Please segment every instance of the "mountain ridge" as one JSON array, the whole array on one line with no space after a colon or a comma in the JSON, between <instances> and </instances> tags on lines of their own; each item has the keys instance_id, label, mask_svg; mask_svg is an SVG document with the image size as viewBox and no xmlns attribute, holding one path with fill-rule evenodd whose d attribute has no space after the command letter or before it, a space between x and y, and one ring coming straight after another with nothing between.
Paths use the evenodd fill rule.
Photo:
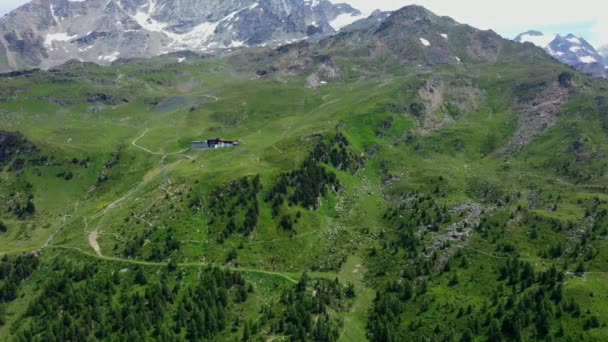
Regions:
<instances>
[{"instance_id":1,"label":"mountain ridge","mask_svg":"<svg viewBox=\"0 0 608 342\"><path fill-rule=\"evenodd\" d=\"M321 36L332 33L362 16L359 11L346 4L334 4L326 0L313 1L307 0L247 0L213 1L161 0L89 0L85 2L65 0L34 0L0 18L0 72L35 67L48 68L63 63L71 58L106 65L120 58L138 58L185 50L210 53L246 46L278 45L295 40Z\"/></svg>"},{"instance_id":2,"label":"mountain ridge","mask_svg":"<svg viewBox=\"0 0 608 342\"><path fill-rule=\"evenodd\" d=\"M539 31L533 30L522 33L513 40L520 43L531 43L543 49L549 54L558 60L579 70L597 77L608 77L608 64L603 56L585 39L571 34L564 36L557 34L553 34L547 35Z\"/></svg>"}]
</instances>

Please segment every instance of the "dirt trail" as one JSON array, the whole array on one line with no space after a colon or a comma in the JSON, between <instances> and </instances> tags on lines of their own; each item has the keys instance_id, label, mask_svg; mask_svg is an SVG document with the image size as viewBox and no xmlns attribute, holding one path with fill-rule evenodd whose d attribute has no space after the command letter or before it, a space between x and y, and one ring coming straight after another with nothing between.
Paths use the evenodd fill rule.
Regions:
<instances>
[{"instance_id":1,"label":"dirt trail","mask_svg":"<svg viewBox=\"0 0 608 342\"><path fill-rule=\"evenodd\" d=\"M88 222L104 216L113 209L115 208L132 196L140 189L159 177L160 173L149 178L144 180L132 188L123 195L111 203L102 210L95 214L85 219L85 230L88 230ZM99 222L98 225L88 236L88 242L91 248L95 251L98 256L102 256L100 246L97 240L100 234L99 227Z\"/></svg>"},{"instance_id":2,"label":"dirt trail","mask_svg":"<svg viewBox=\"0 0 608 342\"><path fill-rule=\"evenodd\" d=\"M117 199L111 203L104 209L96 214L90 217L90 219L96 219L104 215L108 212L116 207L131 196L137 191L141 188L145 186L160 176L160 174L156 174L138 184L132 188L122 196Z\"/></svg>"},{"instance_id":3,"label":"dirt trail","mask_svg":"<svg viewBox=\"0 0 608 342\"><path fill-rule=\"evenodd\" d=\"M202 97L210 98L214 100L214 102L218 102L219 100L219 98L215 96L211 95L203 95Z\"/></svg>"},{"instance_id":4,"label":"dirt trail","mask_svg":"<svg viewBox=\"0 0 608 342\"><path fill-rule=\"evenodd\" d=\"M139 145L137 145L137 141L141 139L148 133L149 129L147 127L144 132L138 137L132 141L132 145L137 148L142 150L148 153L155 155L163 155L160 153L154 152L146 148Z\"/></svg>"},{"instance_id":5,"label":"dirt trail","mask_svg":"<svg viewBox=\"0 0 608 342\"><path fill-rule=\"evenodd\" d=\"M66 226L70 217L75 213L79 206L80 202L76 202L74 206L74 208L71 214L67 214L63 216L63 220L57 230L56 230L50 235L41 248L42 249L50 245L54 239L56 235L58 235Z\"/></svg>"},{"instance_id":6,"label":"dirt trail","mask_svg":"<svg viewBox=\"0 0 608 342\"><path fill-rule=\"evenodd\" d=\"M316 230L291 237L283 238L278 238L270 240L258 241L254 241L249 243L249 245L254 245L272 243L283 241L290 241L297 240L297 239L316 234L320 233L320 229Z\"/></svg>"},{"instance_id":7,"label":"dirt trail","mask_svg":"<svg viewBox=\"0 0 608 342\"><path fill-rule=\"evenodd\" d=\"M170 184L167 174L168 172L168 166L165 164L166 154L157 153L150 150L137 144L137 141L145 136L149 130L147 127L143 133L132 141L133 146L146 152L155 155L161 156L160 165L160 172L146 179L134 186L120 197L113 201L102 210L91 216L88 219L93 220L103 217L109 212L130 198L138 191L156 179L162 176L164 184ZM90 247L95 251L98 256L102 256L100 245L97 240L100 234L99 227L89 233L88 240ZM85 224L88 228L87 219L85 218ZM180 151L177 153L182 153L185 151ZM150 226L152 224L146 221Z\"/></svg>"},{"instance_id":8,"label":"dirt trail","mask_svg":"<svg viewBox=\"0 0 608 342\"><path fill-rule=\"evenodd\" d=\"M48 248L70 250L76 251L84 255L108 261L128 264L148 266L157 266L166 267L168 263L159 262L141 261L137 260L106 256L102 254L93 254L77 247L57 245L52 245ZM281 272L269 271L251 268L229 267L217 266L234 272L260 274L279 277L295 284L299 282L291 276L291 274ZM182 263L178 263L179 266L184 267L199 267L206 264L205 263L199 262L186 262Z\"/></svg>"}]
</instances>

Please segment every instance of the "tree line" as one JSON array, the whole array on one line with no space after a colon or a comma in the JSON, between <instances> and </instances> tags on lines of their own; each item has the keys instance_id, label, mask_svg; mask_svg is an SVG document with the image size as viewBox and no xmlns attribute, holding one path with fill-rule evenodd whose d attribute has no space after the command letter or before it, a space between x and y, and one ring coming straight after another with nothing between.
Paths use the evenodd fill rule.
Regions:
<instances>
[{"instance_id":1,"label":"tree line","mask_svg":"<svg viewBox=\"0 0 608 342\"><path fill-rule=\"evenodd\" d=\"M233 303L244 301L250 289L240 274L213 267L202 268L196 280L189 278L173 264L157 272L138 266L122 269L110 269L97 262L77 262L58 256L52 262L36 296L30 303L17 325L16 341L78 341L97 340L120 341L197 341L212 340L226 328L229 317L228 307Z\"/></svg>"}]
</instances>

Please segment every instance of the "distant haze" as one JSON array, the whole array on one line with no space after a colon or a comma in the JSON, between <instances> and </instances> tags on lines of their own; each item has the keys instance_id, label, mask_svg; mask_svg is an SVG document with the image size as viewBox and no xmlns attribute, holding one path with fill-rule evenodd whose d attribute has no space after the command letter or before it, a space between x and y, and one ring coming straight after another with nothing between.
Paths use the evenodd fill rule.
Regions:
<instances>
[{"instance_id":1,"label":"distant haze","mask_svg":"<svg viewBox=\"0 0 608 342\"><path fill-rule=\"evenodd\" d=\"M21 5L26 3L30 1L24 0L0 0L0 15L5 15L3 14L7 13Z\"/></svg>"},{"instance_id":2,"label":"distant haze","mask_svg":"<svg viewBox=\"0 0 608 342\"><path fill-rule=\"evenodd\" d=\"M456 1L438 0L417 0L417 4L424 6L438 14L450 16L459 21L483 29L493 29L507 38L512 38L519 33L533 29L540 30L546 33L573 34L584 37L596 45L608 44L608 2L596 0L580 0L575 2L560 0L512 0L508 1L500 0L460 0ZM366 13L370 13L377 8L384 10L393 10L413 3L408 1L398 0L330 0L334 2L347 2ZM0 0L0 16L29 1L27 0Z\"/></svg>"}]
</instances>

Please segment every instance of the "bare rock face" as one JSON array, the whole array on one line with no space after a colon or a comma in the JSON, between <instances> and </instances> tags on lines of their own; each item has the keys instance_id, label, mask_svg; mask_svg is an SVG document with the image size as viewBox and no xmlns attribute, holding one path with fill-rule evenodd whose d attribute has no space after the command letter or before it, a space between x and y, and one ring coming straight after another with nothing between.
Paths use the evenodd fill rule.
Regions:
<instances>
[{"instance_id":1,"label":"bare rock face","mask_svg":"<svg viewBox=\"0 0 608 342\"><path fill-rule=\"evenodd\" d=\"M418 132L423 135L427 135L438 130L447 125L453 123L458 115L464 115L477 109L482 97L481 91L474 85L472 80L463 78L459 79L453 78L432 78L425 81L418 90L418 97L421 102L421 112L417 115L420 121L420 125Z\"/></svg>"},{"instance_id":2,"label":"bare rock face","mask_svg":"<svg viewBox=\"0 0 608 342\"><path fill-rule=\"evenodd\" d=\"M518 126L513 136L507 145L505 150L518 150L532 142L535 138L558 122L560 112L569 99L572 90L572 86L565 86L557 81L542 87L544 88L531 100L527 100L519 103L518 118Z\"/></svg>"},{"instance_id":3,"label":"bare rock face","mask_svg":"<svg viewBox=\"0 0 608 342\"><path fill-rule=\"evenodd\" d=\"M334 4L326 0L84 0L34 0L0 19L0 72L36 67L49 68L73 59L100 64L110 64L120 58L143 58L183 50L199 52L215 52L247 46L278 45L310 37L316 37L336 32L342 26L360 18L360 12L345 4Z\"/></svg>"}]
</instances>

